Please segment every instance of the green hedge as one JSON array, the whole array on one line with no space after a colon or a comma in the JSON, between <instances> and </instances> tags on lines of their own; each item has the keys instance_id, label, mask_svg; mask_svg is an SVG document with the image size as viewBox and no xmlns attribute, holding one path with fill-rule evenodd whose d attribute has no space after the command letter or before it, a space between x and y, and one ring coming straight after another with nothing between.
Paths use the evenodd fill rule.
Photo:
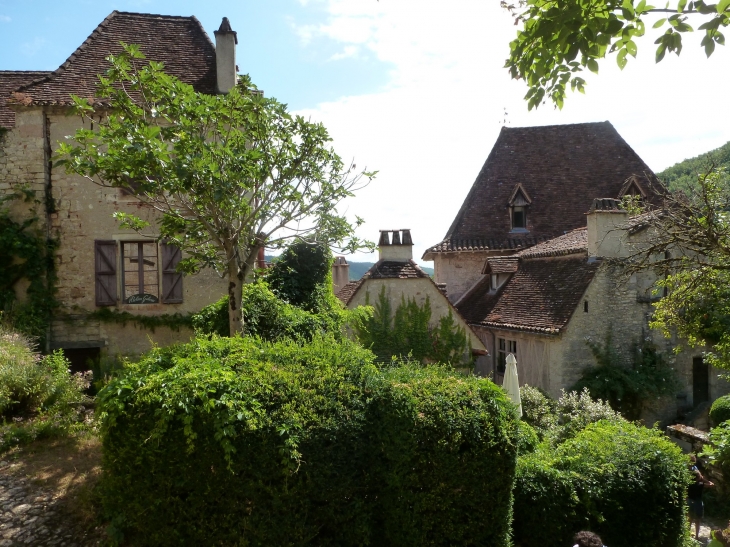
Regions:
<instances>
[{"instance_id":1,"label":"green hedge","mask_svg":"<svg viewBox=\"0 0 730 547\"><path fill-rule=\"evenodd\" d=\"M730 395L725 395L715 400L711 407L709 415L712 422L715 426L728 420L730 420Z\"/></svg>"},{"instance_id":2,"label":"green hedge","mask_svg":"<svg viewBox=\"0 0 730 547\"><path fill-rule=\"evenodd\" d=\"M684 496L689 477L685 458L678 447L665 438L659 431L628 423L601 421L590 425L570 439L554 448L546 444L533 453L519 457L515 487L514 532L515 541L524 547L569 545L573 534L582 529L589 529L598 533L606 544L612 547L677 547L682 545L685 526Z\"/></svg>"},{"instance_id":3,"label":"green hedge","mask_svg":"<svg viewBox=\"0 0 730 547\"><path fill-rule=\"evenodd\" d=\"M215 338L208 340L197 339L187 345L152 351L99 393L104 454L103 503L116 531L126 531L135 544L145 545L455 545L508 545L516 451L516 421L504 394L489 381L455 374L439 367L402 366L376 369L372 353L350 342L317 337L309 345L287 341L269 343L250 338Z\"/></svg>"}]
</instances>

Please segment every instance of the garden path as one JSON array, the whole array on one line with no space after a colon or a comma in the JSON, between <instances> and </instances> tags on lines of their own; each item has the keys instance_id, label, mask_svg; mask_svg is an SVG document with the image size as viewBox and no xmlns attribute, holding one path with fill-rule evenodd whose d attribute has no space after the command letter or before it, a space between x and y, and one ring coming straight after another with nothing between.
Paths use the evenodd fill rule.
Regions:
<instances>
[{"instance_id":1,"label":"garden path","mask_svg":"<svg viewBox=\"0 0 730 547\"><path fill-rule=\"evenodd\" d=\"M89 547L101 544L99 537L90 537L87 531L73 524L61 507L62 500L51 493L33 485L25 478L8 472L10 466L9 462L0 461L0 547L36 546L41 547Z\"/></svg>"}]
</instances>

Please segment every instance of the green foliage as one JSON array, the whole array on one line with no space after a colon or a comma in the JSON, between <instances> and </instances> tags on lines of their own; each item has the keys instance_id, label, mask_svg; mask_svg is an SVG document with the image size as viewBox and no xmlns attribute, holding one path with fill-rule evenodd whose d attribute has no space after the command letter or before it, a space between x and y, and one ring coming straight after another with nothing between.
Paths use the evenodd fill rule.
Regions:
<instances>
[{"instance_id":1,"label":"green foliage","mask_svg":"<svg viewBox=\"0 0 730 547\"><path fill-rule=\"evenodd\" d=\"M186 273L210 266L228 278L230 289L230 333L241 331L240 289L251 271L260 248L279 249L297 237L310 237L318 241L354 250L366 244L354 235L355 227L336 207L374 173L355 172L355 166L346 167L330 145L331 138L324 126L290 114L283 103L263 95L245 75L227 94L207 95L167 74L160 63L143 61L144 56L137 46L125 45L122 55L108 57L110 68L100 80L97 97L107 97L110 105L108 118L100 117L88 99L73 97L75 110L95 128L83 128L59 146L58 159L67 171L106 186L121 187L132 191L140 201L158 212L156 232L187 254L177 267ZM135 215L120 212L115 215L123 227L142 232L150 223Z\"/></svg>"},{"instance_id":2,"label":"green foliage","mask_svg":"<svg viewBox=\"0 0 730 547\"><path fill-rule=\"evenodd\" d=\"M0 270L0 310L5 321L12 324L13 328L38 340L41 345L45 345L45 339L52 312L58 306L55 297L55 282L54 255L57 244L41 235L36 226L36 218L29 218L22 222L16 222L10 218L0 198L0 257L3 257L3 264ZM25 298L22 302L16 299L15 285L23 278L29 282Z\"/></svg>"},{"instance_id":3,"label":"green foliage","mask_svg":"<svg viewBox=\"0 0 730 547\"><path fill-rule=\"evenodd\" d=\"M520 394L523 414L522 420L533 427L541 440L548 434L554 431L558 425L557 402L540 389L527 385L520 386Z\"/></svg>"},{"instance_id":4,"label":"green foliage","mask_svg":"<svg viewBox=\"0 0 730 547\"><path fill-rule=\"evenodd\" d=\"M469 353L469 339L464 329L458 326L451 313L439 319L438 326L434 328L430 326L432 312L429 298L420 307L415 299L401 297L401 302L394 312L384 286L382 287L374 307L373 314L357 325L356 332L361 343L372 350L381 362L388 362L393 356L402 357L406 356L420 362L434 362L447 363L457 366L471 363ZM369 305L369 293L366 293L366 304Z\"/></svg>"},{"instance_id":5,"label":"green foliage","mask_svg":"<svg viewBox=\"0 0 730 547\"><path fill-rule=\"evenodd\" d=\"M347 340L316 336L310 344L287 340L271 344L252 337L208 339L199 338L186 345L153 350L107 386L98 396L104 452L103 502L117 532L124 531L133 543L141 545L428 545L461 544L507 546L516 450L516 424L507 397L490 381L461 375L444 368L398 365L377 369L372 353ZM473 462L490 462L488 472Z\"/></svg>"},{"instance_id":6,"label":"green foliage","mask_svg":"<svg viewBox=\"0 0 730 547\"><path fill-rule=\"evenodd\" d=\"M346 311L331 293L317 293L318 298L312 300L312 306L320 311L314 312L305 310L292 305L284 301L271 291L264 281L243 285L242 306L244 321L244 334L259 337L270 342L284 338L310 340L317 334L328 333L338 339L342 338L345 326L361 318L362 310ZM198 313L192 315L191 322L196 331L202 334L228 336L228 297L224 297L204 308Z\"/></svg>"},{"instance_id":7,"label":"green foliage","mask_svg":"<svg viewBox=\"0 0 730 547\"><path fill-rule=\"evenodd\" d=\"M726 421L730 420L730 395L725 395L720 397L713 402L709 415L711 420L714 425L718 425Z\"/></svg>"},{"instance_id":8,"label":"green foliage","mask_svg":"<svg viewBox=\"0 0 730 547\"><path fill-rule=\"evenodd\" d=\"M684 544L685 518L684 500L689 476L685 458L680 449L657 430L649 429L626 422L599 421L590 425L557 447L542 444L535 452L519 456L515 486L514 539L524 547L533 547L549 545L569 545L573 534L582 529L589 529L598 533L606 544L614 547L678 547Z\"/></svg>"},{"instance_id":9,"label":"green foliage","mask_svg":"<svg viewBox=\"0 0 730 547\"><path fill-rule=\"evenodd\" d=\"M68 362L60 351L44 357L34 354L30 340L19 332L0 327L0 420L0 453L13 446L39 438L66 433L75 427L84 416L83 405L87 400L83 390L89 385L87 379L79 375L71 375L68 371Z\"/></svg>"},{"instance_id":10,"label":"green foliage","mask_svg":"<svg viewBox=\"0 0 730 547\"><path fill-rule=\"evenodd\" d=\"M672 166L657 174L657 177L672 191L681 191L688 195L699 190L698 179L698 175L706 173L715 166L726 170L730 170L730 141L721 147L696 157L687 159Z\"/></svg>"},{"instance_id":11,"label":"green foliage","mask_svg":"<svg viewBox=\"0 0 730 547\"><path fill-rule=\"evenodd\" d=\"M505 1L501 4L507 8L521 25L516 38L510 44L510 55L505 64L513 78L524 80L529 88L526 98L530 109L538 107L545 99L550 99L558 108L562 108L567 88L584 92L586 81L578 75L586 69L598 73L598 61L615 52L616 60L622 70L630 57L636 57L638 49L637 40L646 33L645 21L648 15L657 12L669 13L669 17L658 19L653 28L665 27L666 31L657 38L656 62L662 61L667 51L680 54L682 47L682 34L694 31L687 22L688 14L697 14L706 21L698 27L704 34L701 44L707 56L712 54L716 44L724 44L724 36L719 29L730 25L730 2L723 0L716 4L709 4L702 0L678 0L676 7L647 5L646 0L602 0L591 2L580 0L523 0L514 4Z\"/></svg>"},{"instance_id":12,"label":"green foliage","mask_svg":"<svg viewBox=\"0 0 730 547\"><path fill-rule=\"evenodd\" d=\"M601 421L619 424L627 422L620 414L615 411L604 401L592 399L589 390L585 389L581 392L572 391L567 393L563 391L557 402L557 410L558 426L551 435L551 443L556 444L572 438L589 425Z\"/></svg>"},{"instance_id":13,"label":"green foliage","mask_svg":"<svg viewBox=\"0 0 730 547\"><path fill-rule=\"evenodd\" d=\"M537 431L528 423L524 421L520 421L519 423L517 435L517 450L520 455L532 452L536 449L540 441Z\"/></svg>"},{"instance_id":14,"label":"green foliage","mask_svg":"<svg viewBox=\"0 0 730 547\"><path fill-rule=\"evenodd\" d=\"M271 291L285 301L304 310L318 312L325 292L332 292L332 282L331 271L333 258L330 249L324 244L299 240L288 247L281 256L266 272L266 280Z\"/></svg>"},{"instance_id":15,"label":"green foliage","mask_svg":"<svg viewBox=\"0 0 730 547\"><path fill-rule=\"evenodd\" d=\"M178 332L181 328L192 328L193 324L193 316L190 314L186 315L178 313L172 314L165 314L150 316L135 314L110 308L103 307L97 309L92 312L87 314L87 319L92 320L97 320L107 323L114 323L124 325L131 323L137 326L154 332L156 328L165 327Z\"/></svg>"},{"instance_id":16,"label":"green foliage","mask_svg":"<svg viewBox=\"0 0 730 547\"><path fill-rule=\"evenodd\" d=\"M589 339L587 342L596 360L598 366L586 369L577 383L570 388L573 392L587 389L594 398L605 400L615 409L631 420L639 419L644 409L662 396L673 394L679 386L676 372L669 365L653 343L646 340L636 348L633 365L629 368L621 363L612 342L612 337L610 331L603 347Z\"/></svg>"},{"instance_id":17,"label":"green foliage","mask_svg":"<svg viewBox=\"0 0 730 547\"><path fill-rule=\"evenodd\" d=\"M730 476L730 421L724 421L710 430L710 443L705 445L702 454L703 456L707 456L709 461L720 469L724 476Z\"/></svg>"}]
</instances>

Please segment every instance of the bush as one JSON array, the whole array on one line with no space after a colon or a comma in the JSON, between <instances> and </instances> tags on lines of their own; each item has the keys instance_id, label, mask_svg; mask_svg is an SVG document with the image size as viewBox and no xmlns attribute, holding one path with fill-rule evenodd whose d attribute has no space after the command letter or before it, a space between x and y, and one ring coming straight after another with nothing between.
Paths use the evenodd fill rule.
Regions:
<instances>
[{"instance_id":1,"label":"bush","mask_svg":"<svg viewBox=\"0 0 730 547\"><path fill-rule=\"evenodd\" d=\"M266 280L273 293L286 302L295 306L315 313L321 311L322 303L326 292L333 296L332 279L332 266L333 256L328 246L324 244L299 240L288 247L265 273Z\"/></svg>"},{"instance_id":2,"label":"bush","mask_svg":"<svg viewBox=\"0 0 730 547\"><path fill-rule=\"evenodd\" d=\"M505 395L488 380L454 374L441 367L394 366L379 370L373 363L373 354L349 341L315 337L311 343L267 342L250 338L197 339L186 345L151 351L99 394L104 452L103 502L117 529L127 529L139 545L365 545L438 545L461 544L507 546L516 455L516 423ZM490 462L488 472L474 462Z\"/></svg>"},{"instance_id":3,"label":"bush","mask_svg":"<svg viewBox=\"0 0 730 547\"><path fill-rule=\"evenodd\" d=\"M83 405L87 400L83 390L88 387L88 379L79 375L71 375L68 371L69 364L60 351L42 358L34 352L32 344L24 335L0 326L0 417L2 421L0 428L0 452L18 444L41 437L65 433L84 416Z\"/></svg>"},{"instance_id":4,"label":"bush","mask_svg":"<svg viewBox=\"0 0 730 547\"><path fill-rule=\"evenodd\" d=\"M686 460L679 449L657 430L644 428L627 422L620 423L601 421L590 425L557 448L542 444L535 453L523 455L518 460L514 513L514 539L524 547L542 547L546 545L569 545L573 534L582 529L589 529L598 533L607 545L614 547L678 547L683 544L685 528L684 499L689 478Z\"/></svg>"},{"instance_id":5,"label":"bush","mask_svg":"<svg viewBox=\"0 0 730 547\"><path fill-rule=\"evenodd\" d=\"M274 341L288 338L295 339L310 340L317 334L329 333L337 338L341 338L344 326L355 313L343 309L339 303L324 302L318 312L311 312L297 307L282 300L271 291L265 282L260 281L244 285L243 290L242 304L244 323L244 331L246 335L259 337L265 340ZM228 309L228 297L224 297L204 308L192 317L192 323L195 330L201 334L229 336Z\"/></svg>"},{"instance_id":6,"label":"bush","mask_svg":"<svg viewBox=\"0 0 730 547\"><path fill-rule=\"evenodd\" d=\"M572 391L568 393L563 392L557 402L556 412L559 426L555 429L553 441L559 443L571 438L591 424L603 420L616 423L626 422L619 412L613 410L608 403L600 400L593 400L586 388L579 393Z\"/></svg>"},{"instance_id":7,"label":"bush","mask_svg":"<svg viewBox=\"0 0 730 547\"><path fill-rule=\"evenodd\" d=\"M710 409L710 419L714 425L718 425L730 419L730 395L725 395L715 400Z\"/></svg>"},{"instance_id":8,"label":"bush","mask_svg":"<svg viewBox=\"0 0 730 547\"><path fill-rule=\"evenodd\" d=\"M544 438L547 434L555 430L558 423L558 419L556 411L557 407L557 402L551 398L542 390L528 385L520 386L520 394L523 413L522 420L533 427L540 439Z\"/></svg>"}]
</instances>

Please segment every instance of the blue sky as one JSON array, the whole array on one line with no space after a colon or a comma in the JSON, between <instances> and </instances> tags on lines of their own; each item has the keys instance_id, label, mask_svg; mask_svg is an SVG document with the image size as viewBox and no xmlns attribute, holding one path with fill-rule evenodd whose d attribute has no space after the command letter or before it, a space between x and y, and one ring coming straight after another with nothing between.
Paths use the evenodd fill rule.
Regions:
<instances>
[{"instance_id":1,"label":"blue sky","mask_svg":"<svg viewBox=\"0 0 730 547\"><path fill-rule=\"evenodd\" d=\"M342 158L380 172L374 182L343 206L347 213L367 219L359 235L377 240L377 229L412 229L416 257L442 239L503 126L559 124L609 120L654 171L720 146L730 140L727 98L730 87L730 50L720 46L709 61L699 48L700 35L688 36L680 59L670 54L659 66L653 63L655 30L639 41L639 56L620 72L613 57L602 62L599 76L589 75L586 95L570 94L562 112L545 105L529 113L522 98L527 90L523 83L511 80L503 66L515 28L497 0L242 0L236 2L74 0L59 2L32 0L0 0L0 69L56 69L112 10L197 16L211 37L225 15L238 33L238 64L267 94L289 104L290 108L326 125ZM362 254L354 260L373 258Z\"/></svg>"}]
</instances>

